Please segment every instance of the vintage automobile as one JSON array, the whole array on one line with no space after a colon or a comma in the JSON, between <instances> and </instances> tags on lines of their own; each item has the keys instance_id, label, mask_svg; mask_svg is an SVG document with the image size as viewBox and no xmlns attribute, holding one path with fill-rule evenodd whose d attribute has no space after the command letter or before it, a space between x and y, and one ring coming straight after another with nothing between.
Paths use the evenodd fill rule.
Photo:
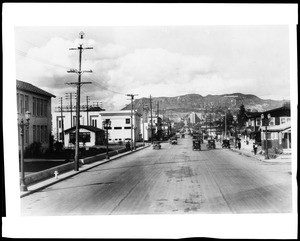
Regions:
<instances>
[{"instance_id":1,"label":"vintage automobile","mask_svg":"<svg viewBox=\"0 0 300 241\"><path fill-rule=\"evenodd\" d=\"M195 150L201 150L201 140L199 139L193 139L193 145L192 149Z\"/></svg>"},{"instance_id":2,"label":"vintage automobile","mask_svg":"<svg viewBox=\"0 0 300 241\"><path fill-rule=\"evenodd\" d=\"M173 144L171 145L177 144L177 138L172 138L174 139L171 139L170 143Z\"/></svg>"},{"instance_id":3,"label":"vintage automobile","mask_svg":"<svg viewBox=\"0 0 300 241\"><path fill-rule=\"evenodd\" d=\"M153 149L161 149L161 145L160 142L154 142L153 145Z\"/></svg>"},{"instance_id":4,"label":"vintage automobile","mask_svg":"<svg viewBox=\"0 0 300 241\"><path fill-rule=\"evenodd\" d=\"M208 139L207 148L210 149L215 149L216 148L215 141L216 140L211 139L209 141Z\"/></svg>"},{"instance_id":5,"label":"vintage automobile","mask_svg":"<svg viewBox=\"0 0 300 241\"><path fill-rule=\"evenodd\" d=\"M222 148L229 148L230 150L230 141L228 140L223 140L222 144Z\"/></svg>"}]
</instances>

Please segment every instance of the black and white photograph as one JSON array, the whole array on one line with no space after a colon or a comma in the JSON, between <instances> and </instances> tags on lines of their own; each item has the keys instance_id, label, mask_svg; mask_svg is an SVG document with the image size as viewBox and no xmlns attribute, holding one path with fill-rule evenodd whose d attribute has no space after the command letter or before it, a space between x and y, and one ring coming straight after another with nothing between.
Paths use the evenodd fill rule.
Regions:
<instances>
[{"instance_id":1,"label":"black and white photograph","mask_svg":"<svg viewBox=\"0 0 300 241\"><path fill-rule=\"evenodd\" d=\"M193 237L293 239L297 237L297 121L298 116L297 67L297 4L102 4L16 3L3 6L3 126L5 194L6 216L2 217L4 237L33 238L187 238Z\"/></svg>"}]
</instances>

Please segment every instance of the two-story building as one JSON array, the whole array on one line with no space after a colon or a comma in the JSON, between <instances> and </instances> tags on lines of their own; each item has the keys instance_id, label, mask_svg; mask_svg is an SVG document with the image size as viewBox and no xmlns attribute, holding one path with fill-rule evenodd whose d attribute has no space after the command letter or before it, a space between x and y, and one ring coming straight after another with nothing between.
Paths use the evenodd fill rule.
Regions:
<instances>
[{"instance_id":1,"label":"two-story building","mask_svg":"<svg viewBox=\"0 0 300 241\"><path fill-rule=\"evenodd\" d=\"M42 148L47 149L49 146L52 127L51 114L51 99L54 95L43 90L29 83L22 81L18 80L16 81L17 99L17 106L18 116L19 120L24 119L26 111L28 111L32 114L29 123L29 128L25 128L24 133L24 146L26 147L35 142L41 143Z\"/></svg>"},{"instance_id":2,"label":"two-story building","mask_svg":"<svg viewBox=\"0 0 300 241\"><path fill-rule=\"evenodd\" d=\"M271 117L269 121L267 128L267 143L268 149L273 148L281 149L288 152L291 148L291 125L290 106L284 106L277 108L273 109L263 112L246 112L247 121L245 126L245 130L243 133L247 135L252 139L262 144L262 149L266 149L266 142L265 144L266 136L266 129L261 118L262 113L266 117L269 113Z\"/></svg>"},{"instance_id":3,"label":"two-story building","mask_svg":"<svg viewBox=\"0 0 300 241\"><path fill-rule=\"evenodd\" d=\"M110 127L108 127L108 142L112 143L125 142L130 141L131 139L131 134L132 136L132 140L134 144L137 141L141 141L141 114L135 110L133 110L132 115L132 124L131 121L131 110L121 110L119 111L106 111L100 112L101 119L101 123L103 123L103 121L109 120L110 122Z\"/></svg>"}]
</instances>

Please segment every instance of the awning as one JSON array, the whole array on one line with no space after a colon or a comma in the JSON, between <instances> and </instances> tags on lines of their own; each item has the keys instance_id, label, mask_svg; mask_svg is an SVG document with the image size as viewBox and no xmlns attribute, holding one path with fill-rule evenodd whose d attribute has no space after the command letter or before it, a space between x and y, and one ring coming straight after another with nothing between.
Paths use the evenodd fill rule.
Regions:
<instances>
[{"instance_id":1,"label":"awning","mask_svg":"<svg viewBox=\"0 0 300 241\"><path fill-rule=\"evenodd\" d=\"M291 128L291 126L290 122L288 122L283 124L277 125L267 126L267 131L272 132L282 132ZM265 132L265 126L260 126L259 129L260 130L264 132Z\"/></svg>"},{"instance_id":2,"label":"awning","mask_svg":"<svg viewBox=\"0 0 300 241\"><path fill-rule=\"evenodd\" d=\"M291 128L289 128L283 131L281 132L284 133L291 133Z\"/></svg>"}]
</instances>

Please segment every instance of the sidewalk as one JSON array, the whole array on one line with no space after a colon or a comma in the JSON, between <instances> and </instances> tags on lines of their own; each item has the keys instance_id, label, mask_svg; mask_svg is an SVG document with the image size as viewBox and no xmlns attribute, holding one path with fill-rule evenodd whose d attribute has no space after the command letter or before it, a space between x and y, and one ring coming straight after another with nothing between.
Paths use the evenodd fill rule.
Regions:
<instances>
[{"instance_id":1,"label":"sidewalk","mask_svg":"<svg viewBox=\"0 0 300 241\"><path fill-rule=\"evenodd\" d=\"M146 148L150 146L151 145L147 145L140 147L135 150L128 152L123 153L110 157L110 159L106 159L98 161L88 164L83 164L85 165L79 167L79 171L72 170L61 174L59 174L57 180L55 177L47 179L37 183L30 185L27 186L28 191L22 191L20 192L20 196L21 198L28 195L59 182L71 177L100 165L105 163L122 157L138 151Z\"/></svg>"},{"instance_id":2,"label":"sidewalk","mask_svg":"<svg viewBox=\"0 0 300 241\"><path fill-rule=\"evenodd\" d=\"M265 159L265 155L263 154L259 154L260 150L258 149L257 153L255 156L252 148L252 144L250 145L242 144L240 151L238 148L231 147L231 150L235 152L239 153L246 156L254 158L261 161L268 162L291 162L291 154L278 154L276 158Z\"/></svg>"}]
</instances>

